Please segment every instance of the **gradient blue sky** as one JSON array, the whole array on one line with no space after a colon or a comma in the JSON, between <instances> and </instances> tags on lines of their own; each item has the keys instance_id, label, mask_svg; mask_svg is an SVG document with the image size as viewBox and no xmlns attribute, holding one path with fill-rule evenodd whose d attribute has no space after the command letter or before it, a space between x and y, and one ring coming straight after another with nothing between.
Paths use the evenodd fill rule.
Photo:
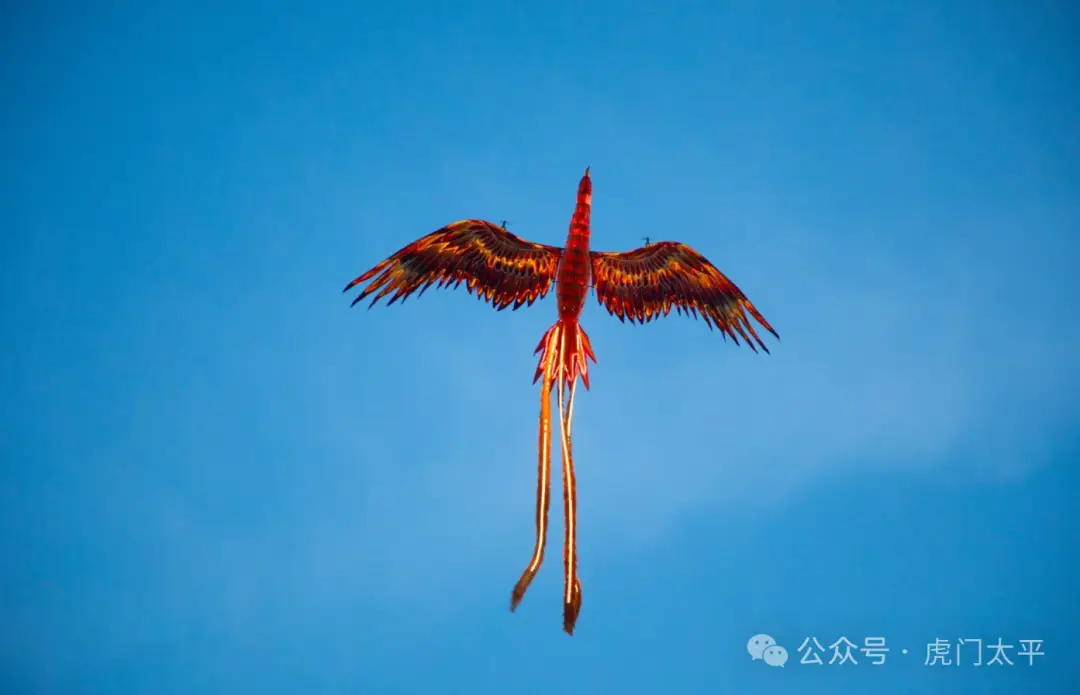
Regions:
<instances>
[{"instance_id":1,"label":"gradient blue sky","mask_svg":"<svg viewBox=\"0 0 1080 695\"><path fill-rule=\"evenodd\" d=\"M811 693L1065 693L1078 679L1076 512L1080 369L1076 266L1080 253L1080 108L1077 41L1080 14L1069 2L893 2L545 3L130 3L5 5L0 29L3 342L0 495L0 679L5 693ZM509 593L532 548L537 400L532 349L556 314L552 301L498 315L460 290L366 313L339 292L346 282L404 244L454 219L483 216L537 242L563 243L581 170L594 167L594 245L609 250L635 248L646 234L696 246L746 291L784 338L770 356L754 356L686 318L623 326L590 300L582 319L600 359L575 411L584 607L575 638L561 633L560 526L545 567L516 615L508 612ZM1045 639L1035 666L927 668L924 645L936 638ZM884 635L894 651L883 668L798 665L803 637L828 642ZM749 660L744 643L754 632L769 632L796 657L780 670Z\"/></svg>"}]
</instances>

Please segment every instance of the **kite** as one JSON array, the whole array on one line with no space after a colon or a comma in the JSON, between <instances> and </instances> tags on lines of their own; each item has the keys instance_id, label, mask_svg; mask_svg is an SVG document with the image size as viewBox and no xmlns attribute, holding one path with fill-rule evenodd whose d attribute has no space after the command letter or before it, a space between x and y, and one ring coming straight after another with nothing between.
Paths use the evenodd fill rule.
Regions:
<instances>
[{"instance_id":1,"label":"kite","mask_svg":"<svg viewBox=\"0 0 1080 695\"><path fill-rule=\"evenodd\" d=\"M431 286L455 288L465 283L466 291L500 310L530 305L547 296L554 284L559 319L547 330L534 353L540 355L533 382L541 381L536 508L536 536L532 556L511 593L511 612L516 609L542 563L547 538L551 477L551 394L557 385L565 521L564 562L563 631L572 636L580 612L582 596L577 570L577 498L571 443L571 427L577 380L589 389L588 361L597 362L589 339L578 321L591 287L602 307L622 321L645 323L674 311L702 320L738 345L740 336L753 351L770 352L749 319L753 319L779 340L778 334L734 283L697 251L680 242L647 240L644 247L621 253L592 251L589 244L592 185L588 167L579 183L575 208L564 248L529 242L508 231L505 226L478 219L456 221L412 242L346 285L344 292L368 282L352 305L377 292L368 307L389 296L387 306L418 291L418 297Z\"/></svg>"}]
</instances>

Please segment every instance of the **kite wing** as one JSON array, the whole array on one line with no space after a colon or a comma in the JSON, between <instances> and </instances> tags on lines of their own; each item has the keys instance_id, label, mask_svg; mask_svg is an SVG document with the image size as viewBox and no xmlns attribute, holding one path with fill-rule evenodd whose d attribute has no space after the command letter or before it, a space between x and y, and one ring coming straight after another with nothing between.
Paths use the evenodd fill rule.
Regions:
<instances>
[{"instance_id":1,"label":"kite wing","mask_svg":"<svg viewBox=\"0 0 1080 695\"><path fill-rule=\"evenodd\" d=\"M560 248L529 242L511 233L504 228L483 220L462 220L443 227L411 243L352 281L345 288L345 292L361 283L370 282L352 303L354 305L378 289L368 308L392 292L387 305L406 298L419 288L419 297L430 285L458 287L464 281L467 290L501 310L511 305L514 311L523 304L530 305L538 298L546 296L552 286L561 252Z\"/></svg>"},{"instance_id":2,"label":"kite wing","mask_svg":"<svg viewBox=\"0 0 1080 695\"><path fill-rule=\"evenodd\" d=\"M763 327L779 339L776 332L736 285L732 282L703 256L687 245L670 241L660 241L623 253L591 252L593 277L597 299L609 312L624 321L647 323L655 318L668 315L671 309L702 318L711 329L714 325L738 344L740 335L756 353L754 341L768 354L768 350L747 317L752 317Z\"/></svg>"}]
</instances>

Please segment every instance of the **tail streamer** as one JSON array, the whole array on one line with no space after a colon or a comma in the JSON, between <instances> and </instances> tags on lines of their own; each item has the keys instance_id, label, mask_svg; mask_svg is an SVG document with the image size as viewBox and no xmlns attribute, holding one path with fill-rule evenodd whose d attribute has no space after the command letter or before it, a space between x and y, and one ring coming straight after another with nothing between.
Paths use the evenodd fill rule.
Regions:
<instances>
[{"instance_id":1,"label":"tail streamer","mask_svg":"<svg viewBox=\"0 0 1080 695\"><path fill-rule=\"evenodd\" d=\"M578 377L589 389L588 360L597 361L588 336L576 321L560 319L544 335L535 352L541 355L533 383L542 378L539 432L539 451L536 511L536 541L531 559L514 588L511 599L511 611L516 610L542 563L548 530L548 513L550 505L551 458L551 392L556 386L560 419L560 435L564 500L565 535L564 540L564 631L572 636L581 606L581 585L577 576L576 515L576 483L572 457L571 432L574 399Z\"/></svg>"}]
</instances>

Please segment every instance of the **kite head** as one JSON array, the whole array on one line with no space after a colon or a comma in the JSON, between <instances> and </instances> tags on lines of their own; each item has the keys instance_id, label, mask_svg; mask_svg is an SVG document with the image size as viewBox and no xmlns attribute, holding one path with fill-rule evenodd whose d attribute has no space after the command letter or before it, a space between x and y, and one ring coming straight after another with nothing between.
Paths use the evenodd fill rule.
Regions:
<instances>
[{"instance_id":1,"label":"kite head","mask_svg":"<svg viewBox=\"0 0 1080 695\"><path fill-rule=\"evenodd\" d=\"M591 204L591 199L592 187L590 175L590 167L587 167L583 176L580 181L577 196L579 206L583 203L587 205Z\"/></svg>"}]
</instances>

